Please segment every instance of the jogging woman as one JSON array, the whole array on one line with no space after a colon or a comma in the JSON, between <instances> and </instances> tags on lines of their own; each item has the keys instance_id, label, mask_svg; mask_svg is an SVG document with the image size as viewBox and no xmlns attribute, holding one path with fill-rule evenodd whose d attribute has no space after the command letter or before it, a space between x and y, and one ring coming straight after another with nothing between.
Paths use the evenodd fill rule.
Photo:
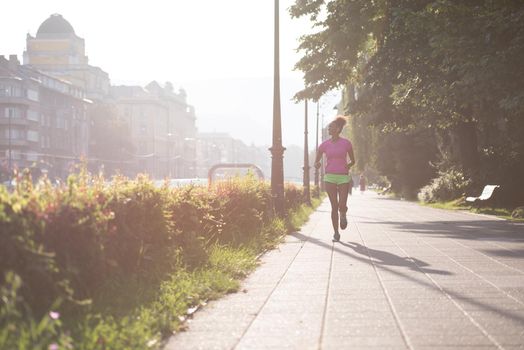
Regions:
<instances>
[{"instance_id":1,"label":"jogging woman","mask_svg":"<svg viewBox=\"0 0 524 350\"><path fill-rule=\"evenodd\" d=\"M350 181L349 170L355 164L355 160L352 145L350 141L339 136L346 123L345 117L338 117L328 125L328 131L331 138L323 142L318 148L315 161L315 168L321 167L321 160L324 153L326 155L327 161L324 178L325 186L331 205L331 218L334 231L333 241L340 241L339 226L339 217L340 219L340 227L343 231L347 226L347 220L346 216L347 208L347 200L349 191ZM349 164L347 160L349 156Z\"/></svg>"}]
</instances>

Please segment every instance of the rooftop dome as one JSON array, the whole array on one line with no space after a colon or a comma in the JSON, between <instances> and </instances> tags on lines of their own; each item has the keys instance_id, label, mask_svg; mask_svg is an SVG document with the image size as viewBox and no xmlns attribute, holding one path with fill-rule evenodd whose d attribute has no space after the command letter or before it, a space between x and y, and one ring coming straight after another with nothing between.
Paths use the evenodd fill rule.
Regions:
<instances>
[{"instance_id":1,"label":"rooftop dome","mask_svg":"<svg viewBox=\"0 0 524 350\"><path fill-rule=\"evenodd\" d=\"M74 30L70 23L66 20L59 14L53 14L41 24L37 32L37 35L46 34L75 34Z\"/></svg>"}]
</instances>

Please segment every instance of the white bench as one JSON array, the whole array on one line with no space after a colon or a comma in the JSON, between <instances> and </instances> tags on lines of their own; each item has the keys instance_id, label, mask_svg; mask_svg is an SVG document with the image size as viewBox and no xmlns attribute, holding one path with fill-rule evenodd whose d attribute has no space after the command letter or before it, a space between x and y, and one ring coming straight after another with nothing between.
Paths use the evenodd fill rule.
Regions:
<instances>
[{"instance_id":1,"label":"white bench","mask_svg":"<svg viewBox=\"0 0 524 350\"><path fill-rule=\"evenodd\" d=\"M495 190L495 189L501 187L498 185L486 185L483 190L480 196L476 197L466 197L466 202L476 203L477 202L485 201L491 198Z\"/></svg>"}]
</instances>

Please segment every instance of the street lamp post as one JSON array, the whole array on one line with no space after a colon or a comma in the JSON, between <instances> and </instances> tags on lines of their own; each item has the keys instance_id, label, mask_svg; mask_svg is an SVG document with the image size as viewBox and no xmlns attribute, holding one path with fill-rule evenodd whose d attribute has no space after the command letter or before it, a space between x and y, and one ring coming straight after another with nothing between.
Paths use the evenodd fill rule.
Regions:
<instances>
[{"instance_id":1,"label":"street lamp post","mask_svg":"<svg viewBox=\"0 0 524 350\"><path fill-rule=\"evenodd\" d=\"M279 55L279 0L275 0L274 25L274 85L273 108L273 131L272 146L270 149L272 156L271 181L271 188L275 211L277 215L283 217L285 213L284 202L284 185L283 162L283 154L285 149L282 145L281 116L280 95Z\"/></svg>"},{"instance_id":2,"label":"street lamp post","mask_svg":"<svg viewBox=\"0 0 524 350\"><path fill-rule=\"evenodd\" d=\"M325 138L324 131L324 115L322 115L321 120L321 141L323 142ZM325 191L325 183L324 181L320 181L320 189L321 191ZM321 171L320 176L323 180L324 176L324 168L322 165L320 171Z\"/></svg>"},{"instance_id":3,"label":"street lamp post","mask_svg":"<svg viewBox=\"0 0 524 350\"><path fill-rule=\"evenodd\" d=\"M319 168L315 167L314 179L315 191L315 195L318 199L320 197L319 178ZM316 120L316 144L315 148L318 153L318 149L319 127L319 101L317 101Z\"/></svg>"},{"instance_id":4,"label":"street lamp post","mask_svg":"<svg viewBox=\"0 0 524 350\"><path fill-rule=\"evenodd\" d=\"M306 98L305 103L305 112L304 147L304 154L303 179L304 199L307 204L311 205L310 186L310 176L309 172L310 168L309 163L308 137L308 102Z\"/></svg>"},{"instance_id":5,"label":"street lamp post","mask_svg":"<svg viewBox=\"0 0 524 350\"><path fill-rule=\"evenodd\" d=\"M9 177L11 177L12 171L12 150L11 137L12 129L11 131L12 125L11 119L12 117L12 113L14 112L8 111L8 161Z\"/></svg>"}]
</instances>

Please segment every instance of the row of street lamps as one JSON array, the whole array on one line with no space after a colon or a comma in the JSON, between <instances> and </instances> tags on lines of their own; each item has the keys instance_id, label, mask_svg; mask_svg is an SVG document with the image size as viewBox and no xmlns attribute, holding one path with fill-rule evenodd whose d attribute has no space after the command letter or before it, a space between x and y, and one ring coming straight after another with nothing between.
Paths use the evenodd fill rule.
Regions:
<instances>
[{"instance_id":1,"label":"row of street lamps","mask_svg":"<svg viewBox=\"0 0 524 350\"><path fill-rule=\"evenodd\" d=\"M272 156L271 179L271 187L275 212L280 216L284 216L285 212L284 203L284 186L283 163L283 154L285 149L282 145L281 114L280 97L280 76L279 53L279 0L275 0L274 25L274 74L273 117L273 131L272 146L270 149ZM304 198L307 204L311 204L310 185L310 173L308 143L308 101L305 99L305 119L304 142L304 157L303 176ZM319 174L319 169L315 168L314 182L316 190L315 195L319 197L320 185L320 178L323 174ZM319 122L319 104L317 100L316 123L316 149L318 148Z\"/></svg>"}]
</instances>

